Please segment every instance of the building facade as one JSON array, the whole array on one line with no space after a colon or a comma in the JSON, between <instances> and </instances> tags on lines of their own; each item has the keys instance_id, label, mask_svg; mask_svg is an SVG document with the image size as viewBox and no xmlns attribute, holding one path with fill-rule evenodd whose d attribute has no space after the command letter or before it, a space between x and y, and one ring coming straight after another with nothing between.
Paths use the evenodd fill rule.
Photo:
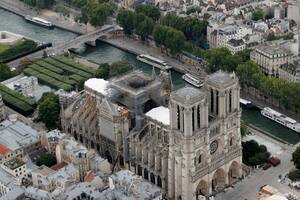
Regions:
<instances>
[{"instance_id":1,"label":"building facade","mask_svg":"<svg viewBox=\"0 0 300 200\"><path fill-rule=\"evenodd\" d=\"M114 141L123 156L122 162L132 171L161 188L170 199L183 200L196 200L199 195L209 196L224 189L242 177L242 160L240 128L239 87L238 78L234 75L219 71L206 78L203 88L199 89L191 87L185 87L169 93L166 85L162 79L148 77L134 72L112 81L109 94L102 89L102 95L98 95L95 110L98 122L94 135L106 133L115 134L111 132L119 129L107 129L101 132L101 127L107 124L101 121L101 105L105 105L106 110L110 108L109 104L122 105L129 111L125 117L129 128L120 133L126 133L126 138ZM85 144L101 153L101 149L81 141ZM105 155L113 157L120 161L120 156L112 154ZM111 140L110 137L102 135L101 140ZM68 121L63 121L64 126L68 127ZM119 127L117 120L112 127ZM86 104L81 104L77 109L81 109ZM85 137L86 132L77 132ZM80 126L77 130L83 130ZM117 162L112 158L113 163ZM98 89L102 86L98 84ZM99 142L96 138L95 143Z\"/></svg>"},{"instance_id":2,"label":"building facade","mask_svg":"<svg viewBox=\"0 0 300 200\"><path fill-rule=\"evenodd\" d=\"M281 46L277 45L263 44L264 45L257 46L254 51L252 51L250 55L250 59L257 63L259 65L260 69L265 75L273 77L279 77L279 69L281 65L291 62L293 56L291 52Z\"/></svg>"}]
</instances>

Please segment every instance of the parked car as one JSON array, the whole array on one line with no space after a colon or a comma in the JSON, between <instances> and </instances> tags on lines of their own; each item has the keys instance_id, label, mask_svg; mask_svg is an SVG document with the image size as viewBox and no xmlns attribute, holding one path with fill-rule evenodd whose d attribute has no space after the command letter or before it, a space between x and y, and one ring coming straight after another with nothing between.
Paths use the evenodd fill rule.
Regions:
<instances>
[{"instance_id":1,"label":"parked car","mask_svg":"<svg viewBox=\"0 0 300 200\"><path fill-rule=\"evenodd\" d=\"M263 166L263 170L266 170L270 168L271 167L273 166L269 163L267 163Z\"/></svg>"},{"instance_id":2,"label":"parked car","mask_svg":"<svg viewBox=\"0 0 300 200\"><path fill-rule=\"evenodd\" d=\"M273 166L275 167L281 163L279 162L281 162L279 158L275 157L271 157L268 161L268 163L269 163Z\"/></svg>"}]
</instances>

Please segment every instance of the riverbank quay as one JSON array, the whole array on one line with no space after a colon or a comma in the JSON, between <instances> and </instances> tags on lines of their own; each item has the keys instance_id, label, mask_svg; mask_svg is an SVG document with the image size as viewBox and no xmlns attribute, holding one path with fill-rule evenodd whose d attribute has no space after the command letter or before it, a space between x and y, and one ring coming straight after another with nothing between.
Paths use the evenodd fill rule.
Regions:
<instances>
[{"instance_id":1,"label":"riverbank quay","mask_svg":"<svg viewBox=\"0 0 300 200\"><path fill-rule=\"evenodd\" d=\"M292 112L288 110L283 109L276 106L272 105L268 102L263 101L252 95L248 93L244 92L241 89L241 98L246 99L250 101L257 107L260 109L262 109L266 107L270 107L283 114L290 117L299 122L300 122L300 116L299 116Z\"/></svg>"},{"instance_id":2,"label":"riverbank quay","mask_svg":"<svg viewBox=\"0 0 300 200\"><path fill-rule=\"evenodd\" d=\"M96 29L93 27L88 25L87 27L83 25L76 23L72 14L70 14L70 17L63 17L62 15L51 10L44 10L38 11L31 7L18 0L1 0L0 3L0 7L3 9L13 13L20 16L24 17L27 15L39 17L44 19L53 23L55 27L69 31L78 34L84 34L91 31L93 31Z\"/></svg>"},{"instance_id":3,"label":"riverbank quay","mask_svg":"<svg viewBox=\"0 0 300 200\"><path fill-rule=\"evenodd\" d=\"M155 57L165 61L170 64L173 68L172 69L178 72L183 73L189 73L203 79L207 74L204 69L199 66L200 67L198 67L181 62L176 58L171 57L163 53L162 53L160 48L156 48L145 44L145 43L140 40L138 40L124 36L125 37L117 37L100 39L100 41L104 42L122 50L129 52L136 55L145 54L147 54Z\"/></svg>"}]
</instances>

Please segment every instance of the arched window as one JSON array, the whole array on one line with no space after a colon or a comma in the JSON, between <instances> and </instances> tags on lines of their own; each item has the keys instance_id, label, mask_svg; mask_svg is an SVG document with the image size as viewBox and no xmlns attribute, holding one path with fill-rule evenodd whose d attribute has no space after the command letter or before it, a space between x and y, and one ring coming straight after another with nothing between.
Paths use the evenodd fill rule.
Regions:
<instances>
[{"instance_id":1,"label":"arched window","mask_svg":"<svg viewBox=\"0 0 300 200\"><path fill-rule=\"evenodd\" d=\"M199 165L202 161L202 157L201 153L198 157L198 163Z\"/></svg>"},{"instance_id":2,"label":"arched window","mask_svg":"<svg viewBox=\"0 0 300 200\"><path fill-rule=\"evenodd\" d=\"M233 144L233 138L231 136L230 141L230 146L234 145Z\"/></svg>"}]
</instances>

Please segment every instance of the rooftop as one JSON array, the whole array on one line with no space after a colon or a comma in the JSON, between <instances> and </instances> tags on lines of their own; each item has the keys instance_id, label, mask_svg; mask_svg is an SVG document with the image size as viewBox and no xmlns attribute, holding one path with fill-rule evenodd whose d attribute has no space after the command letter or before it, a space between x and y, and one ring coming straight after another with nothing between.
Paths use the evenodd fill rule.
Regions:
<instances>
[{"instance_id":1,"label":"rooftop","mask_svg":"<svg viewBox=\"0 0 300 200\"><path fill-rule=\"evenodd\" d=\"M33 171L36 172L34 173L40 174L46 177L51 174L55 172L54 170L50 168L45 166L42 166L37 169Z\"/></svg>"},{"instance_id":2,"label":"rooftop","mask_svg":"<svg viewBox=\"0 0 300 200\"><path fill-rule=\"evenodd\" d=\"M9 153L11 153L11 150L4 145L2 144L0 144L0 157L7 155Z\"/></svg>"},{"instance_id":3,"label":"rooftop","mask_svg":"<svg viewBox=\"0 0 300 200\"><path fill-rule=\"evenodd\" d=\"M26 147L38 142L39 140L39 136L38 132L20 121L12 122L8 120L6 120L1 123L0 124L0 144L4 145L5 146L11 150L14 151L18 149Z\"/></svg>"},{"instance_id":4,"label":"rooftop","mask_svg":"<svg viewBox=\"0 0 300 200\"><path fill-rule=\"evenodd\" d=\"M228 85L235 83L237 79L234 73L228 73L220 70L208 76L206 81L211 84L215 85L219 87L226 87Z\"/></svg>"},{"instance_id":5,"label":"rooftop","mask_svg":"<svg viewBox=\"0 0 300 200\"><path fill-rule=\"evenodd\" d=\"M10 160L5 162L4 165L9 168L13 170L20 167L21 165L22 167L25 163L21 158L15 157L17 158L14 158Z\"/></svg>"},{"instance_id":6,"label":"rooftop","mask_svg":"<svg viewBox=\"0 0 300 200\"><path fill-rule=\"evenodd\" d=\"M96 92L97 92L105 96L108 95L108 91L107 87L108 85L108 81L104 80L105 79L92 78L90 79L88 79L84 84L84 86L87 90L87 88L95 91Z\"/></svg>"},{"instance_id":7,"label":"rooftop","mask_svg":"<svg viewBox=\"0 0 300 200\"><path fill-rule=\"evenodd\" d=\"M164 124L165 125L170 125L170 118L169 109L165 107L161 106L159 107L157 107L152 109L146 113L146 117L147 116L155 120Z\"/></svg>"},{"instance_id":8,"label":"rooftop","mask_svg":"<svg viewBox=\"0 0 300 200\"><path fill-rule=\"evenodd\" d=\"M174 99L186 102L194 103L205 98L206 94L202 91L199 89L190 86L186 86L184 87L179 89L171 93L171 95Z\"/></svg>"}]
</instances>

